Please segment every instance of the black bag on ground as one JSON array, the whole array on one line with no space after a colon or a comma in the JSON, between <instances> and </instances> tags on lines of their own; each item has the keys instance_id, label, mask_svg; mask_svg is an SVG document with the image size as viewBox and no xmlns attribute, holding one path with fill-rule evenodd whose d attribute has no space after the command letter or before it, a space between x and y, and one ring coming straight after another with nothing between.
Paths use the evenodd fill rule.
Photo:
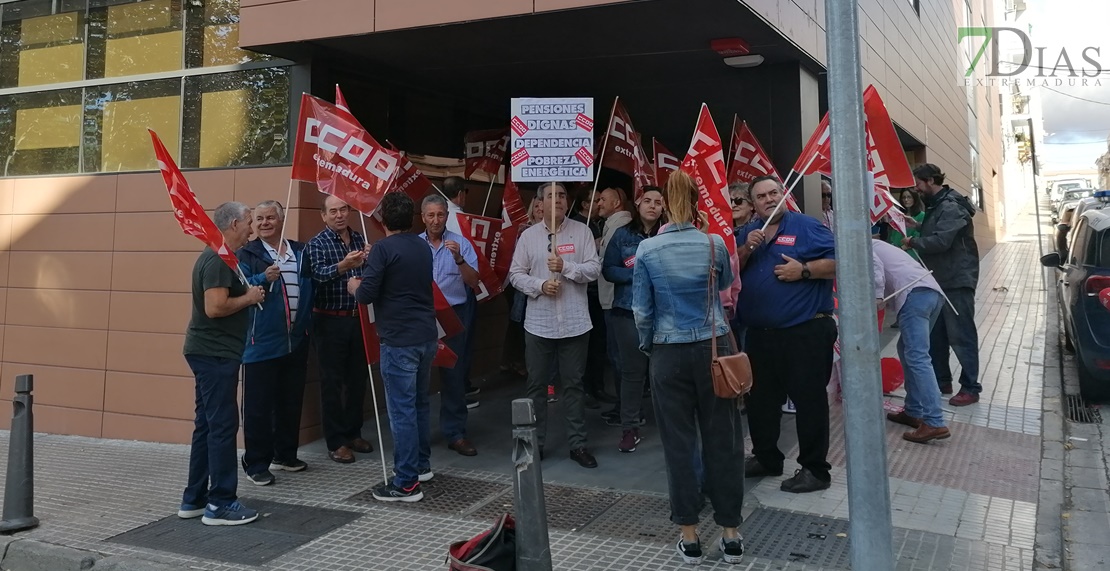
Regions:
<instances>
[{"instance_id":1,"label":"black bag on ground","mask_svg":"<svg viewBox=\"0 0 1110 571\"><path fill-rule=\"evenodd\" d=\"M448 571L516 571L515 562L515 521L511 514L503 514L494 526L469 540L456 542L449 546Z\"/></svg>"}]
</instances>

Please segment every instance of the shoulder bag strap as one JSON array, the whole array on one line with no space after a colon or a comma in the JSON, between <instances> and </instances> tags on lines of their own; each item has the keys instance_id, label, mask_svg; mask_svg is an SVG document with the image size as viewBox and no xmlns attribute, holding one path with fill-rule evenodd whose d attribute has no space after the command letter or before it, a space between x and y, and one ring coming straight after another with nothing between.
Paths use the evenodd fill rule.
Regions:
<instances>
[{"instance_id":1,"label":"shoulder bag strap","mask_svg":"<svg viewBox=\"0 0 1110 571\"><path fill-rule=\"evenodd\" d=\"M716 315L713 297L715 293L715 284L716 280L715 267L715 246L712 240L712 234L707 234L710 253L710 265L708 271L707 309L711 315L712 325L712 338L711 342L712 360L716 361L718 357L716 342Z\"/></svg>"}]
</instances>

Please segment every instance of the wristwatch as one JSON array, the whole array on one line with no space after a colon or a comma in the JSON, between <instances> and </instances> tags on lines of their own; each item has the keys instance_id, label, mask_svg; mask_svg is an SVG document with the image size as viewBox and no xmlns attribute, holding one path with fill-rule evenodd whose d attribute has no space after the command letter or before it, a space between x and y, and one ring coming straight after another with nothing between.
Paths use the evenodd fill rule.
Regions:
<instances>
[{"instance_id":1,"label":"wristwatch","mask_svg":"<svg viewBox=\"0 0 1110 571\"><path fill-rule=\"evenodd\" d=\"M804 279L808 279L811 277L811 273L808 267L807 263L803 263L802 266L801 278Z\"/></svg>"},{"instance_id":2,"label":"wristwatch","mask_svg":"<svg viewBox=\"0 0 1110 571\"><path fill-rule=\"evenodd\" d=\"M458 265L462 265L467 262L466 261L465 258L462 258L454 262Z\"/></svg>"}]
</instances>

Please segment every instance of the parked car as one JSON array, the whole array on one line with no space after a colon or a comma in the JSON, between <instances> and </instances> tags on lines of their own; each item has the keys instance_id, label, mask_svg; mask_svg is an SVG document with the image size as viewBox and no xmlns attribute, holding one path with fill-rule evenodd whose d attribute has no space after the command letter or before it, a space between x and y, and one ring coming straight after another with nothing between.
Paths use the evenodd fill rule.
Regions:
<instances>
[{"instance_id":1,"label":"parked car","mask_svg":"<svg viewBox=\"0 0 1110 571\"><path fill-rule=\"evenodd\" d=\"M1055 225L1054 238L1055 247L1062 259L1067 257L1072 231L1075 211L1079 203L1069 203L1062 211Z\"/></svg>"},{"instance_id":2,"label":"parked car","mask_svg":"<svg viewBox=\"0 0 1110 571\"><path fill-rule=\"evenodd\" d=\"M1095 190L1091 188L1080 188L1076 189L1067 190L1061 194L1061 198L1053 203L1053 212L1055 213L1061 211L1066 204L1093 196Z\"/></svg>"},{"instance_id":3,"label":"parked car","mask_svg":"<svg viewBox=\"0 0 1110 571\"><path fill-rule=\"evenodd\" d=\"M1087 400L1096 401L1110 400L1110 309L1099 300L1105 289L1110 288L1110 191L1099 191L1096 195L1098 205L1088 205L1074 220L1075 229L1072 235L1072 242L1065 256L1057 252L1045 255L1041 260L1044 266L1057 268L1058 286L1066 348L1075 352L1079 371L1079 383L1082 396Z\"/></svg>"}]
</instances>

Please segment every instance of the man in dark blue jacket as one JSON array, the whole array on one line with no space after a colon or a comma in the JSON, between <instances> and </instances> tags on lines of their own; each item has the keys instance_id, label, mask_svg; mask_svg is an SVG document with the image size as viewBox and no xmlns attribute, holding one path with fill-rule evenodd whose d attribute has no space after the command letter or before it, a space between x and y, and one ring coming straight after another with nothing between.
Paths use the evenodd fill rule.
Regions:
<instances>
[{"instance_id":1,"label":"man in dark blue jacket","mask_svg":"<svg viewBox=\"0 0 1110 571\"><path fill-rule=\"evenodd\" d=\"M242 465L249 479L257 485L269 485L275 481L272 470L296 472L306 469L308 464L296 458L308 355L308 331L311 314L313 291L312 271L304 243L281 239L285 216L282 204L272 200L260 203L252 212L257 238L238 251L241 266L251 285L262 285L269 294L261 307L251 307L252 326L249 330L244 357L244 391L243 396L245 452L242 459Z\"/></svg>"}]
</instances>

